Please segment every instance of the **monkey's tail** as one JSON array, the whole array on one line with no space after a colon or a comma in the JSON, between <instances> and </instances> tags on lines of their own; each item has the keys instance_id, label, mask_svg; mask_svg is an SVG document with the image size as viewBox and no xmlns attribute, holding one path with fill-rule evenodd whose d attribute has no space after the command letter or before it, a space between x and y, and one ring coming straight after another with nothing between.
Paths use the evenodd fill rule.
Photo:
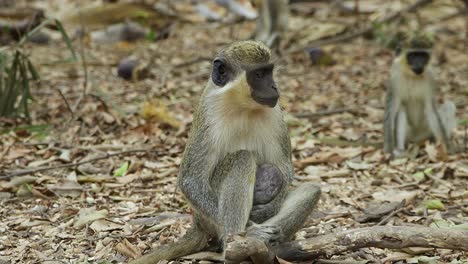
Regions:
<instances>
[{"instance_id":1,"label":"monkey's tail","mask_svg":"<svg viewBox=\"0 0 468 264\"><path fill-rule=\"evenodd\" d=\"M174 243L159 247L152 252L130 262L128 264L157 264L161 260L172 260L176 258L191 254L202 250L206 247L209 238L207 234L200 230L200 228L194 225L189 229L188 229L186 234L176 242Z\"/></svg>"}]
</instances>

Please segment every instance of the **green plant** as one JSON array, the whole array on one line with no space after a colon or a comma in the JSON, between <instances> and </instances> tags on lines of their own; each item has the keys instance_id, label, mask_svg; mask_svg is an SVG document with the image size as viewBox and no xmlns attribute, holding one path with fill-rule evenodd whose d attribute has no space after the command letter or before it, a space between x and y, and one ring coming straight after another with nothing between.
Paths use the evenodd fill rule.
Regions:
<instances>
[{"instance_id":1,"label":"green plant","mask_svg":"<svg viewBox=\"0 0 468 264\"><path fill-rule=\"evenodd\" d=\"M62 37L71 53L71 59L76 61L77 57L72 45L71 41L60 22L56 19L47 19L24 36L22 38L17 45L0 48L0 117L25 117L29 120L29 102L33 99L31 93L31 84L40 84L40 77L29 56L23 49L24 42L33 34L34 34L46 25L54 24L57 29L61 32Z\"/></svg>"}]
</instances>

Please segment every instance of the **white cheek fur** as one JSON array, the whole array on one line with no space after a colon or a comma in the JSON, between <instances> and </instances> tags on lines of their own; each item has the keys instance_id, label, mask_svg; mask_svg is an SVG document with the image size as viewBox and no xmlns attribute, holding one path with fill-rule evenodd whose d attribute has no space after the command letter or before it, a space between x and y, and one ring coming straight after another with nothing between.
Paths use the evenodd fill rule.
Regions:
<instances>
[{"instance_id":1,"label":"white cheek fur","mask_svg":"<svg viewBox=\"0 0 468 264\"><path fill-rule=\"evenodd\" d=\"M273 109L259 105L249 98L245 98L245 102L238 102L232 103L232 99L230 95L226 93L232 89L249 89L244 86L245 78L238 78L219 89L212 89L208 91L205 103L207 108L206 119L209 126L209 132L212 136L212 159L217 160L222 159L227 153L231 153L240 150L249 150L255 153L259 163L271 163L276 164L280 159L281 148L278 137L281 135L282 114L278 103Z\"/></svg>"}]
</instances>

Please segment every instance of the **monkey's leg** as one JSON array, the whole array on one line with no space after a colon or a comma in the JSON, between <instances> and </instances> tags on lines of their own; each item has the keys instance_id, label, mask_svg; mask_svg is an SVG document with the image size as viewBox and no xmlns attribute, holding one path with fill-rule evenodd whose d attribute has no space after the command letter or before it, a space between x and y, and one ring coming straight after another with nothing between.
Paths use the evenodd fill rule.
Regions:
<instances>
[{"instance_id":1,"label":"monkey's leg","mask_svg":"<svg viewBox=\"0 0 468 264\"><path fill-rule=\"evenodd\" d=\"M254 225L249 229L247 235L262 237L267 243L274 244L285 241L291 238L297 230L299 230L305 221L314 208L319 199L321 191L318 186L308 183L304 183L294 190L291 190L288 194L279 211L276 215L259 225ZM278 228L281 234L279 234L274 231L274 228ZM277 239L280 241L275 241Z\"/></svg>"},{"instance_id":2,"label":"monkey's leg","mask_svg":"<svg viewBox=\"0 0 468 264\"><path fill-rule=\"evenodd\" d=\"M439 115L440 113L441 120L446 131L446 135L450 138L457 125L456 114L456 108L455 104L451 101L446 101L444 104L439 107Z\"/></svg>"},{"instance_id":3,"label":"monkey's leg","mask_svg":"<svg viewBox=\"0 0 468 264\"><path fill-rule=\"evenodd\" d=\"M432 131L437 140L438 141L443 143L449 153L452 152L452 148L450 143L448 133L447 135L448 128L444 126L444 124L438 111L435 101L432 101L429 105L427 105L428 109L426 109L426 118L430 128Z\"/></svg>"},{"instance_id":4,"label":"monkey's leg","mask_svg":"<svg viewBox=\"0 0 468 264\"><path fill-rule=\"evenodd\" d=\"M394 85L390 81L387 85L387 92L386 97L383 129L384 129L384 153L388 153L393 154L395 146L395 127L397 114L401 104L395 103L395 97L393 94L393 89Z\"/></svg>"},{"instance_id":5,"label":"monkey's leg","mask_svg":"<svg viewBox=\"0 0 468 264\"><path fill-rule=\"evenodd\" d=\"M129 262L129 264L156 264L162 260L170 260L187 255L197 252L201 251L207 244L209 238L207 234L200 229L194 221L192 228L188 229L186 234L176 242L171 244L162 246L147 254L139 258Z\"/></svg>"},{"instance_id":6,"label":"monkey's leg","mask_svg":"<svg viewBox=\"0 0 468 264\"><path fill-rule=\"evenodd\" d=\"M408 130L408 122L406 113L404 110L400 110L397 115L396 118L395 133L396 149L393 150L393 156L397 158L403 156L405 151L405 147Z\"/></svg>"},{"instance_id":7,"label":"monkey's leg","mask_svg":"<svg viewBox=\"0 0 468 264\"><path fill-rule=\"evenodd\" d=\"M253 202L253 197L255 182L255 175L257 167L254 155L249 151L241 150L227 156L221 163L219 169L215 170L214 175L214 181L221 181L213 187L219 184L218 211L217 221L220 225L220 237L223 241L224 248L226 235L230 234L234 234L245 230L249 217Z\"/></svg>"}]
</instances>

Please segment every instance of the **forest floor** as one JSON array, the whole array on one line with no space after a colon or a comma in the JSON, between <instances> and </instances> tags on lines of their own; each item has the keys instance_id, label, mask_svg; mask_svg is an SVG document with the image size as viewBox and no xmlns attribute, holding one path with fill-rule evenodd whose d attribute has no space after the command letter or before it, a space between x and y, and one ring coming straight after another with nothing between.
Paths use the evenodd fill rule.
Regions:
<instances>
[{"instance_id":1,"label":"forest floor","mask_svg":"<svg viewBox=\"0 0 468 264\"><path fill-rule=\"evenodd\" d=\"M255 28L255 22L222 23L195 20L171 23L168 37L161 40L100 44L85 38L72 41L76 52L87 61L56 62L71 57L61 38L54 38L46 45L26 43L25 48L40 72L41 86L33 91L30 123L20 119L1 119L0 138L0 263L110 263L123 262L161 244L167 244L181 237L190 225L190 208L176 186L177 174L196 104L210 73L210 60L226 43L250 37ZM294 4L290 22L291 31L286 35L287 45L278 58L279 69L277 79L290 132L296 176L292 184L296 186L303 182L314 182L323 189L317 208L294 239L302 239L347 229L380 225L428 226L442 228L468 228L468 159L466 126L458 125L453 139L461 149L460 153L446 156L431 142L412 150L412 157L390 161L382 152L385 85L394 51L383 46L377 38L358 38L321 47L330 60L315 66L303 48L309 47L297 38L318 33L323 28L319 25L332 22L352 30L355 25L369 25L369 19L387 8L399 9L410 1L362 1L369 10L362 14L340 11L326 3ZM430 5L419 11L419 23L434 34L437 40L433 57L440 89L438 100L453 100L457 106L457 117L465 122L468 117L468 23L463 16L441 21ZM466 252L426 248L409 248L401 250L366 248L336 256L323 256L320 263L468 263ZM147 79L128 81L117 76L117 63L129 56L135 56L142 65L149 65ZM29 4L47 8L46 15L53 16L64 6L74 7L74 1L29 1ZM10 173L43 166L54 167L17 176ZM58 166L90 159L95 161L64 168ZM408 25L415 23L416 15L409 14Z\"/></svg>"}]
</instances>

